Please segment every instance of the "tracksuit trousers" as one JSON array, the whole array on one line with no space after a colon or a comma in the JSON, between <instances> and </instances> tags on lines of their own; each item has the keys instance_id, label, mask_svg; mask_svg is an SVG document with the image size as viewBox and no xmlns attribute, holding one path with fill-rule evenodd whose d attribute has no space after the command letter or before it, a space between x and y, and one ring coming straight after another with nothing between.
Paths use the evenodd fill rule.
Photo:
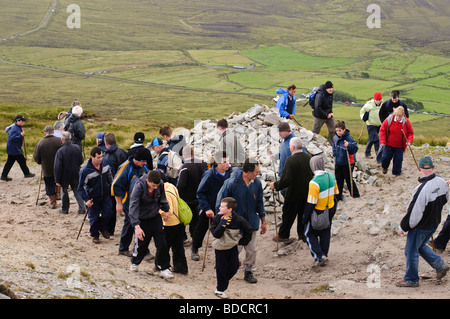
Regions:
<instances>
[{"instance_id":1,"label":"tracksuit trousers","mask_svg":"<svg viewBox=\"0 0 450 319\"><path fill-rule=\"evenodd\" d=\"M228 288L229 282L237 272L239 268L238 248L235 245L233 248L226 250L215 250L216 264L217 289L219 291L223 292Z\"/></svg>"},{"instance_id":2,"label":"tracksuit trousers","mask_svg":"<svg viewBox=\"0 0 450 319\"><path fill-rule=\"evenodd\" d=\"M148 254L148 249L151 240L153 237L156 248L155 261L155 265L156 269L160 270L164 270L170 268L170 260L169 251L166 243L162 220L161 216L158 213L155 217L148 219L144 219L140 220L140 228L144 231L145 235L143 241L139 240L135 234L135 245L132 258L131 259L132 264L139 265L142 261L144 257Z\"/></svg>"}]
</instances>

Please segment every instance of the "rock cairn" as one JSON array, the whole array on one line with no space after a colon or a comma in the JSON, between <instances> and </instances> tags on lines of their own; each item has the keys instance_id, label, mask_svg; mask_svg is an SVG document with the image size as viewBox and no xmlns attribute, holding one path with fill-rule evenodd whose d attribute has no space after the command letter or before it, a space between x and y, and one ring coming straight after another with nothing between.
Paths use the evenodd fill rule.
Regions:
<instances>
[{"instance_id":1,"label":"rock cairn","mask_svg":"<svg viewBox=\"0 0 450 319\"><path fill-rule=\"evenodd\" d=\"M290 120L280 117L277 109L268 107L267 105L255 105L243 113L232 113L226 118L228 122L229 128L239 139L245 151L246 157L251 157L257 159L260 164L260 178L263 185L266 212L271 213L274 211L273 202L273 196L267 181L275 181L278 177L278 160L274 160L272 154L279 153L281 140L278 131L278 124L281 122L286 122L290 125L292 133L296 136L301 138L304 146L309 154L313 156L323 156L325 161L326 169L334 172L334 160L332 154L332 148L324 137L312 132ZM204 120L195 122L193 129L178 128L174 130L174 134L180 134L185 136L188 144L193 146L196 157L208 162L212 154L214 154L220 137L217 128L217 119L214 120ZM282 196L276 196L276 204L279 213L283 200Z\"/></svg>"}]
</instances>

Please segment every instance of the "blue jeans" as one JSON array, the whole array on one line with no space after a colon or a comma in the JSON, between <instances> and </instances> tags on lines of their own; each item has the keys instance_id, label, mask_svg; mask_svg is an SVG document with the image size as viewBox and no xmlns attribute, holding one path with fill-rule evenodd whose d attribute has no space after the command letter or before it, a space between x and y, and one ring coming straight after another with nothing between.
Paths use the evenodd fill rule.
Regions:
<instances>
[{"instance_id":1,"label":"blue jeans","mask_svg":"<svg viewBox=\"0 0 450 319\"><path fill-rule=\"evenodd\" d=\"M419 263L419 255L433 268L437 271L442 270L445 265L443 259L434 252L431 247L426 245L437 228L429 229L423 229L413 228L408 233L405 249L406 263L406 272L404 277L404 281L409 281L413 283L418 283L419 281L418 269Z\"/></svg>"},{"instance_id":2,"label":"blue jeans","mask_svg":"<svg viewBox=\"0 0 450 319\"><path fill-rule=\"evenodd\" d=\"M393 175L401 175L402 169L402 165L404 149L402 147L398 148L391 147L386 145L383 151L382 156L382 162L381 164L382 168L387 169L389 166L392 159L393 159L393 163L392 172Z\"/></svg>"}]
</instances>

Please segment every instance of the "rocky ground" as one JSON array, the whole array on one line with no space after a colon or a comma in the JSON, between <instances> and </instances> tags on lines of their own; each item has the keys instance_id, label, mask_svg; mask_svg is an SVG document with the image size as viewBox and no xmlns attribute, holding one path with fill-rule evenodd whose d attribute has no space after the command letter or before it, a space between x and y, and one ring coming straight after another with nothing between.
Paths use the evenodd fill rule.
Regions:
<instances>
[{"instance_id":1,"label":"rocky ground","mask_svg":"<svg viewBox=\"0 0 450 319\"><path fill-rule=\"evenodd\" d=\"M131 272L129 258L117 254L120 232L123 220L119 215L116 235L110 239L101 238L101 244L93 244L88 232L88 222L84 227L79 239L76 238L84 216L77 214L74 202L68 215L62 215L48 207L48 202L42 186L37 205L39 167L30 163L31 170L37 175L33 179L24 179L16 163L10 175L12 182L0 182L0 281L1 293L10 295L20 299L83 298L107 299L158 298L175 298L206 299L213 298L216 285L213 249L208 245L205 267L202 271L202 261L195 262L190 259L190 249L186 247L189 269L189 275L176 275L171 281L164 280L153 272L153 262L143 262L138 272ZM440 282L436 282L434 270L421 258L419 269L421 280L419 288L397 288L394 283L403 278L405 268L404 247L406 238L397 235L395 230L403 215L419 174L410 152L406 151L404 163L404 170L401 177L395 178L389 173L385 175L379 174L379 183L357 182L362 198L350 199L347 192L345 201L340 205L332 226L333 232L328 265L317 270L312 269L313 259L304 243L299 243L295 249L285 249L277 252L277 244L271 240L275 231L274 214L267 215L268 231L265 235L258 234L258 255L254 273L259 283L251 285L244 281L242 268L234 277L227 292L230 297L236 299L334 299L346 298L355 299L378 298L387 299L420 298L441 299L448 298L449 280L448 275ZM437 173L449 180L450 164L449 147L414 147L416 160L425 154L431 154L435 160ZM375 160L362 159L360 154L359 160L376 169ZM443 210L441 227L448 213L448 203ZM450 262L450 256L448 250L442 254L446 262ZM290 236L296 237L294 230ZM152 244L151 252L156 252Z\"/></svg>"}]
</instances>

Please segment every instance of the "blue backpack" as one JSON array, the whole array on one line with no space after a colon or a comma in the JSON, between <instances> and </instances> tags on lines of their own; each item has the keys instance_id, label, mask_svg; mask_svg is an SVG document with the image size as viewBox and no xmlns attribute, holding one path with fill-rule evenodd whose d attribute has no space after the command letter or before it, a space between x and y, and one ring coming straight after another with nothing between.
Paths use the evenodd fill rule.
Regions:
<instances>
[{"instance_id":1,"label":"blue backpack","mask_svg":"<svg viewBox=\"0 0 450 319\"><path fill-rule=\"evenodd\" d=\"M306 106L306 104L309 104L311 108L315 109L315 98L317 93L321 93L322 95L324 94L320 91L318 91L319 87L314 87L309 94L308 101L304 106Z\"/></svg>"}]
</instances>

